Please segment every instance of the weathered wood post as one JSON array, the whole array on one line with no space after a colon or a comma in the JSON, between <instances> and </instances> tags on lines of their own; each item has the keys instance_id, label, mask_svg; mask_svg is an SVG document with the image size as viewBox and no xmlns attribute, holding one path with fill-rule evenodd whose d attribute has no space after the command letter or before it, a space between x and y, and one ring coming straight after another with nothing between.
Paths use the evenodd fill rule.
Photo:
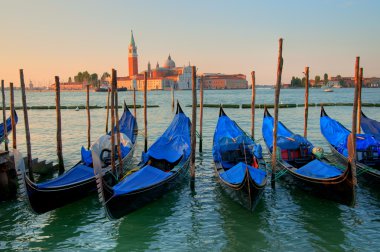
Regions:
<instances>
[{"instance_id":1,"label":"weathered wood post","mask_svg":"<svg viewBox=\"0 0 380 252\"><path fill-rule=\"evenodd\" d=\"M137 120L137 118L136 114L137 116L136 109L136 89L134 86L133 91L133 100L134 112L134 116Z\"/></svg>"},{"instance_id":2,"label":"weathered wood post","mask_svg":"<svg viewBox=\"0 0 380 252\"><path fill-rule=\"evenodd\" d=\"M174 111L175 104L174 97L174 83L171 87L171 98L172 102L171 107L172 105L172 111Z\"/></svg>"},{"instance_id":3,"label":"weathered wood post","mask_svg":"<svg viewBox=\"0 0 380 252\"><path fill-rule=\"evenodd\" d=\"M107 97L107 101L106 110L107 108L106 115L106 124L105 133L108 134L109 117L109 113L110 107L109 103L110 101L110 96L111 90L108 86ZM112 86L112 83L111 84Z\"/></svg>"},{"instance_id":4,"label":"weathered wood post","mask_svg":"<svg viewBox=\"0 0 380 252\"><path fill-rule=\"evenodd\" d=\"M112 70L112 74L111 89L111 166L113 174L115 175L117 174L115 160L115 91L115 87L114 83L116 82L116 72L113 68Z\"/></svg>"},{"instance_id":5,"label":"weathered wood post","mask_svg":"<svg viewBox=\"0 0 380 252\"><path fill-rule=\"evenodd\" d=\"M362 102L361 97L362 93L363 77L363 68L360 68L358 87L358 101L357 118L357 133L360 134L361 132L361 118Z\"/></svg>"},{"instance_id":6,"label":"weathered wood post","mask_svg":"<svg viewBox=\"0 0 380 252\"><path fill-rule=\"evenodd\" d=\"M16 135L17 137L16 130L15 111L14 104L14 92L13 83L10 83L10 106L11 116L12 134L12 145L13 149L17 149L17 144Z\"/></svg>"},{"instance_id":7,"label":"weathered wood post","mask_svg":"<svg viewBox=\"0 0 380 252\"><path fill-rule=\"evenodd\" d=\"M63 174L64 172L64 164L62 150L62 145L61 126L61 119L60 100L60 83L59 76L55 76L56 92L56 105L57 125L57 150L58 162L59 174Z\"/></svg>"},{"instance_id":8,"label":"weathered wood post","mask_svg":"<svg viewBox=\"0 0 380 252\"><path fill-rule=\"evenodd\" d=\"M252 83L252 87L251 104L251 135L252 139L254 139L255 119L255 93L256 95L255 88L255 71L252 71L251 73Z\"/></svg>"},{"instance_id":9,"label":"weathered wood post","mask_svg":"<svg viewBox=\"0 0 380 252\"><path fill-rule=\"evenodd\" d=\"M359 86L360 78L359 73L360 57L356 57L355 70L355 79L354 100L353 104L352 123L352 139L353 153L351 161L350 159L352 169L353 177L353 184L355 185L357 184L356 173L356 161L357 157L356 152L356 140L357 124L358 104L358 98Z\"/></svg>"},{"instance_id":10,"label":"weathered wood post","mask_svg":"<svg viewBox=\"0 0 380 252\"><path fill-rule=\"evenodd\" d=\"M308 117L308 113L309 89L309 67L305 67L305 99L304 116L304 137L307 138L307 133Z\"/></svg>"},{"instance_id":11,"label":"weathered wood post","mask_svg":"<svg viewBox=\"0 0 380 252\"><path fill-rule=\"evenodd\" d=\"M123 160L121 150L120 128L119 122L118 107L118 100L117 81L117 72L114 68L113 71L112 69L114 77L115 75L114 81L112 85L114 86L114 90L115 108L115 115L116 131L117 147L119 166L119 177L122 175L123 171Z\"/></svg>"},{"instance_id":12,"label":"weathered wood post","mask_svg":"<svg viewBox=\"0 0 380 252\"><path fill-rule=\"evenodd\" d=\"M4 139L5 151L7 151L9 150L8 145L8 136L6 120L6 106L5 95L4 80L1 80L1 84L2 98L2 109L3 117L4 133L3 131Z\"/></svg>"},{"instance_id":13,"label":"weathered wood post","mask_svg":"<svg viewBox=\"0 0 380 252\"><path fill-rule=\"evenodd\" d=\"M147 144L148 146L147 137L147 72L144 72L144 152L147 152Z\"/></svg>"},{"instance_id":14,"label":"weathered wood post","mask_svg":"<svg viewBox=\"0 0 380 252\"><path fill-rule=\"evenodd\" d=\"M272 186L276 185L275 184L276 162L277 164L277 141L278 119L278 111L279 99L281 84L282 69L283 65L282 50L283 39L281 37L279 40L278 67L277 68L277 78L275 90L275 94L274 115L274 119L273 140L272 161Z\"/></svg>"},{"instance_id":15,"label":"weathered wood post","mask_svg":"<svg viewBox=\"0 0 380 252\"><path fill-rule=\"evenodd\" d=\"M19 69L20 75L20 81L22 96L23 111L24 117L25 131L27 150L27 163L29 175L29 177L32 182L34 181L33 171L32 164L33 166L32 159L31 146L30 133L28 117L28 112L27 108L26 97L25 86L23 69Z\"/></svg>"},{"instance_id":16,"label":"weathered wood post","mask_svg":"<svg viewBox=\"0 0 380 252\"><path fill-rule=\"evenodd\" d=\"M200 121L199 125L200 129L199 134L199 152L202 152L203 138L203 100L204 96L203 91L203 85L204 77L202 76L200 80Z\"/></svg>"},{"instance_id":17,"label":"weathered wood post","mask_svg":"<svg viewBox=\"0 0 380 252\"><path fill-rule=\"evenodd\" d=\"M192 65L192 111L191 132L191 147L190 168L190 175L191 179L190 182L191 188L194 188L195 178L195 161L196 141L196 111L197 107L196 86L196 67Z\"/></svg>"},{"instance_id":18,"label":"weathered wood post","mask_svg":"<svg viewBox=\"0 0 380 252\"><path fill-rule=\"evenodd\" d=\"M91 143L91 125L90 108L90 103L89 92L90 86L88 85L86 85L86 100L87 118L87 125L88 123L87 131L88 149L90 149Z\"/></svg>"}]
</instances>

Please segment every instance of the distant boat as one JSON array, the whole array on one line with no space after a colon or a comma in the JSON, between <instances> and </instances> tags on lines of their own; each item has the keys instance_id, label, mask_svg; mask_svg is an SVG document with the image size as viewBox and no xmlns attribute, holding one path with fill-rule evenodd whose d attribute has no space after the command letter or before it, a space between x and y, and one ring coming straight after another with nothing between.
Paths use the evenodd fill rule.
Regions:
<instances>
[{"instance_id":1,"label":"distant boat","mask_svg":"<svg viewBox=\"0 0 380 252\"><path fill-rule=\"evenodd\" d=\"M333 89L329 88L327 88L322 91L326 92L333 92Z\"/></svg>"}]
</instances>

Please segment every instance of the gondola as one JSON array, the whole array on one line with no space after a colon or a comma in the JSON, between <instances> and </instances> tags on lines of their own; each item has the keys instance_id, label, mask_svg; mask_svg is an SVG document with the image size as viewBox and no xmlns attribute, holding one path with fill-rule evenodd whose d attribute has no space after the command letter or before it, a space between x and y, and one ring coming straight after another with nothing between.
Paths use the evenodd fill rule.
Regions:
<instances>
[{"instance_id":1,"label":"gondola","mask_svg":"<svg viewBox=\"0 0 380 252\"><path fill-rule=\"evenodd\" d=\"M22 196L26 198L32 211L37 214L41 214L55 209L61 207L85 197L91 193L96 191L96 184L93 166L94 153L82 147L81 151L82 159L69 170L55 178L41 183L33 183L26 174L25 170L19 171L19 183L24 192ZM136 143L137 131L137 123L135 118L124 104L124 112L119 121L121 141L121 148L123 159L123 168L126 167L132 158ZM109 154L111 153L111 132L99 138L93 145L100 146L101 150L98 154L97 158L102 159L101 164L105 173L111 173L108 167L110 160Z\"/></svg>"},{"instance_id":2,"label":"gondola","mask_svg":"<svg viewBox=\"0 0 380 252\"><path fill-rule=\"evenodd\" d=\"M350 206L354 204L355 198L355 190L353 182L352 170L350 164L347 164L347 168L341 169L332 162L322 155L321 148L315 148L310 141L300 135L296 135L283 124L278 122L277 144L278 152L278 157L277 164L280 166L284 173L283 177L289 182L304 190L309 192L314 195L338 202ZM270 154L272 153L273 137L273 131L274 119L265 107L262 131L263 137Z\"/></svg>"},{"instance_id":3,"label":"gondola","mask_svg":"<svg viewBox=\"0 0 380 252\"><path fill-rule=\"evenodd\" d=\"M363 182L367 182L374 185L380 186L380 141L376 139L373 135L367 134L356 134L356 151L357 155L356 157L357 163L356 163L358 178L363 178ZM337 121L329 117L323 107L321 107L320 122L320 129L322 134L329 144L330 148L336 157L341 161L345 163L348 161L347 138L351 132L340 123Z\"/></svg>"},{"instance_id":4,"label":"gondola","mask_svg":"<svg viewBox=\"0 0 380 252\"><path fill-rule=\"evenodd\" d=\"M219 116L214 135L213 142L213 154L215 173L222 187L231 198L250 210L254 210L262 195L267 181L266 165L262 155L261 145L255 143L253 139L249 136L238 126L236 122L230 119L225 113L222 107L220 107Z\"/></svg>"},{"instance_id":5,"label":"gondola","mask_svg":"<svg viewBox=\"0 0 380 252\"><path fill-rule=\"evenodd\" d=\"M1 144L4 140L4 123L1 123L0 126L0 142ZM10 117L6 119L7 133L11 132L12 128L11 119L11 117ZM15 110L14 109L15 122L17 125L18 120L18 116Z\"/></svg>"},{"instance_id":6,"label":"gondola","mask_svg":"<svg viewBox=\"0 0 380 252\"><path fill-rule=\"evenodd\" d=\"M118 219L138 209L152 201L160 197L178 185L179 182L188 175L189 162L191 149L190 138L190 131L191 123L189 119L183 112L179 104L177 104L177 110L173 120L162 136L157 139L150 147L146 153L143 152L141 161L138 167L134 169L121 180L117 181L111 176L103 175L100 169L99 158L94 158L94 164L97 180L98 191L100 200L105 209L107 216L111 219Z\"/></svg>"},{"instance_id":7,"label":"gondola","mask_svg":"<svg viewBox=\"0 0 380 252\"><path fill-rule=\"evenodd\" d=\"M369 134L374 136L376 140L380 141L380 122L377 121L373 119L369 118L361 111L361 127L363 131L365 134Z\"/></svg>"}]
</instances>

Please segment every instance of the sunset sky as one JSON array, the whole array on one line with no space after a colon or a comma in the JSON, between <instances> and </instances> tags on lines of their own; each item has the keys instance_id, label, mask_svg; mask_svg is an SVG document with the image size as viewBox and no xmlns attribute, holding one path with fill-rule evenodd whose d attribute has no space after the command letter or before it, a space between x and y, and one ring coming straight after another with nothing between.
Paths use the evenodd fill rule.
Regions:
<instances>
[{"instance_id":1,"label":"sunset sky","mask_svg":"<svg viewBox=\"0 0 380 252\"><path fill-rule=\"evenodd\" d=\"M360 55L365 77L380 76L380 0L328 0L248 1L194 0L190 1L166 0L135 1L67 0L11 0L0 0L0 78L19 86L18 69L23 68L27 82L31 79L35 85L45 85L52 82L55 75L59 75L63 81L81 71L86 70L100 74L115 67L120 77L128 74L128 48L131 28L134 33L139 55L139 71L144 71L149 60L155 67L157 60L161 65L170 53L178 67L190 63L196 65L200 72L245 73L250 84L249 71L256 70L257 84L271 84L275 83L278 46L278 38L284 37L284 59L283 82L288 83L293 75L301 76L305 66L310 66L312 79L317 74L322 76L326 72L331 75L353 76L355 57Z\"/></svg>"}]
</instances>

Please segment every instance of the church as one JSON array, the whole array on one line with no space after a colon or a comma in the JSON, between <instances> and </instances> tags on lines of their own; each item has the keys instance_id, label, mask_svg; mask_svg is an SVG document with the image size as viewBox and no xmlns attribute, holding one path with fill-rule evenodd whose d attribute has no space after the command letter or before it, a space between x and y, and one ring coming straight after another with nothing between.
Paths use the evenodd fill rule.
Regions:
<instances>
[{"instance_id":1,"label":"church","mask_svg":"<svg viewBox=\"0 0 380 252\"><path fill-rule=\"evenodd\" d=\"M191 89L192 79L192 68L190 65L181 67L176 67L176 65L170 54L161 67L157 61L156 68L151 68L150 62L148 63L147 70L148 79L147 80L147 90L169 90L173 87L175 89ZM137 48L133 34L131 30L131 39L128 50L129 50L128 60L129 66L129 76L117 78L118 88L126 88L129 90L133 90L134 88L137 90L143 90L144 86L144 71L139 73L138 68L138 59ZM199 80L197 78L197 89L198 85ZM109 77L108 81L110 84L111 80Z\"/></svg>"}]
</instances>

